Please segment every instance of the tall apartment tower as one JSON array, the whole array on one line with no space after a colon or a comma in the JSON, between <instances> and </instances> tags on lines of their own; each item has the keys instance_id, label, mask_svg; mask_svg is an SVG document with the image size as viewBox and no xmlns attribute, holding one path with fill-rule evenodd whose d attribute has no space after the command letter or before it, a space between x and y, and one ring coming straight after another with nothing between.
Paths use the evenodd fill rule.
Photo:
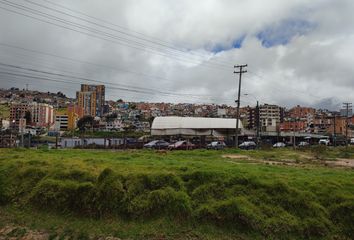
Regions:
<instances>
[{"instance_id":1,"label":"tall apartment tower","mask_svg":"<svg viewBox=\"0 0 354 240\"><path fill-rule=\"evenodd\" d=\"M76 96L77 98L77 102L78 106L84 109L84 115L89 115L95 117L95 116L99 116L99 117L103 116L105 100L105 86L103 85L90 85L82 84L81 87L81 91L77 92Z\"/></svg>"}]
</instances>

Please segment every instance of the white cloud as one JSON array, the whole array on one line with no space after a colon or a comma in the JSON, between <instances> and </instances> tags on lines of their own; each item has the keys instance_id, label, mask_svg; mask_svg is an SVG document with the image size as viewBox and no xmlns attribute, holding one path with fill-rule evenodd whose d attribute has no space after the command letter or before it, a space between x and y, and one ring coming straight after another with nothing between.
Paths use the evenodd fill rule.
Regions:
<instances>
[{"instance_id":1,"label":"white cloud","mask_svg":"<svg viewBox=\"0 0 354 240\"><path fill-rule=\"evenodd\" d=\"M129 27L138 36L144 38L150 36L150 40L178 48L189 49L190 53L183 53L157 45L153 47L165 50L157 54L151 54L151 50L142 51L60 28L8 12L0 9L0 42L7 43L108 66L127 69L141 73L140 75L90 65L44 57L27 51L26 57L20 57L12 50L0 47L0 62L8 62L25 65L22 61L26 61L32 64L50 66L60 71L69 71L79 75L103 81L158 89L180 93L190 93L198 95L212 95L219 102L226 102L232 104L235 97L237 76L233 74L233 64L247 63L249 72L244 75L243 92L251 93L263 102L275 103L289 106L297 104L313 105L334 101L354 101L354 71L351 65L354 60L354 28L353 1L347 0L332 1L328 0L302 0L294 1L272 0L267 2L260 0L204 0L196 1L184 0L174 1L170 0L82 1L73 1L63 0L57 3L124 27L120 28L100 22L100 24L122 31ZM113 98L124 98L132 100L167 101L207 101L209 97L201 98L173 97L143 94L132 94L111 89L107 92ZM72 95L76 91L73 86L50 82L28 80L32 86L44 90L62 90ZM9 82L9 78L0 75L0 87L23 86L26 80ZM241 49L230 48L235 40L244 37ZM103 30L120 37L128 37L104 28ZM215 46L225 50L217 53L210 52ZM23 0L15 0L14 3L30 5ZM249 105L253 100L246 97L243 102ZM42 4L49 4L41 0L30 0ZM262 40L268 41L268 48L262 45ZM220 69L220 65L227 64L231 67ZM85 23L88 27L100 28L96 26ZM159 76L155 78L148 78L144 75ZM67 16L63 16L68 20L74 21ZM160 55L172 56L172 59Z\"/></svg>"}]
</instances>

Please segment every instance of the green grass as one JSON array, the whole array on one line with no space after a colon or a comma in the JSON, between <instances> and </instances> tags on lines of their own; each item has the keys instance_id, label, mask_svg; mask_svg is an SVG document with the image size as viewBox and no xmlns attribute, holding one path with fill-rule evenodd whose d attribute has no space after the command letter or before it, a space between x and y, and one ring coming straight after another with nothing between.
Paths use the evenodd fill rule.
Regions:
<instances>
[{"instance_id":1,"label":"green grass","mask_svg":"<svg viewBox=\"0 0 354 240\"><path fill-rule=\"evenodd\" d=\"M0 118L7 119L10 117L10 109L8 105L6 104L0 104Z\"/></svg>"},{"instance_id":2,"label":"green grass","mask_svg":"<svg viewBox=\"0 0 354 240\"><path fill-rule=\"evenodd\" d=\"M68 233L78 236L84 232L91 236L115 236L125 239L298 239L352 239L354 235L354 173L353 169L330 168L323 165L307 164L296 166L270 165L242 160L238 161L221 157L225 154L242 154L257 160L272 160L276 161L293 160L308 163L308 158L317 158L317 154L321 154L321 158L335 158L343 155L351 157L353 153L353 148L333 150L312 150L294 151L286 149L257 151L241 151L237 150L213 151L202 150L159 153L152 151L42 150L0 149L0 202L3 206L0 212L0 225L13 223L37 229L44 229L53 234L62 235Z\"/></svg>"}]
</instances>

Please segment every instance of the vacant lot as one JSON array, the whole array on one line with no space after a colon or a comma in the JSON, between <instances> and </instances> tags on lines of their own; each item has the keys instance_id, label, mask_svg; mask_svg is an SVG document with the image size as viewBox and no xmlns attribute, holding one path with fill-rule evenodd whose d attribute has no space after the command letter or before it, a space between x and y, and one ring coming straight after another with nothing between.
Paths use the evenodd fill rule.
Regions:
<instances>
[{"instance_id":1,"label":"vacant lot","mask_svg":"<svg viewBox=\"0 0 354 240\"><path fill-rule=\"evenodd\" d=\"M354 170L350 165L332 164L342 161L347 162L354 159L354 148L335 149L315 148L301 151L284 150L240 151L235 150L215 151L200 150L171 152L135 151L51 150L38 150L0 149L0 237L21 236L40 234L54 238L72 237L78 239L85 239L111 236L123 239L311 239L354 239Z\"/></svg>"}]
</instances>

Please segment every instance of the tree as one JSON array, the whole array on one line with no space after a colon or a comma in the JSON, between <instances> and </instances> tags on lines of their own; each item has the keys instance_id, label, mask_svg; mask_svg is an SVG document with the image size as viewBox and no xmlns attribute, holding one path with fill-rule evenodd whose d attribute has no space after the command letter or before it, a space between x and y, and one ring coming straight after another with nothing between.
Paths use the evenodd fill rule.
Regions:
<instances>
[{"instance_id":1,"label":"tree","mask_svg":"<svg viewBox=\"0 0 354 240\"><path fill-rule=\"evenodd\" d=\"M26 125L30 125L32 122L32 113L30 111L26 111L24 117L26 121Z\"/></svg>"},{"instance_id":2,"label":"tree","mask_svg":"<svg viewBox=\"0 0 354 240\"><path fill-rule=\"evenodd\" d=\"M79 119L78 123L77 121L77 126L81 131L89 129L92 129L94 125L94 118L92 116L86 115L88 116L85 116Z\"/></svg>"},{"instance_id":3,"label":"tree","mask_svg":"<svg viewBox=\"0 0 354 240\"><path fill-rule=\"evenodd\" d=\"M116 119L117 119L118 116L117 113L113 113L106 116L106 121L108 122L112 122Z\"/></svg>"}]
</instances>

